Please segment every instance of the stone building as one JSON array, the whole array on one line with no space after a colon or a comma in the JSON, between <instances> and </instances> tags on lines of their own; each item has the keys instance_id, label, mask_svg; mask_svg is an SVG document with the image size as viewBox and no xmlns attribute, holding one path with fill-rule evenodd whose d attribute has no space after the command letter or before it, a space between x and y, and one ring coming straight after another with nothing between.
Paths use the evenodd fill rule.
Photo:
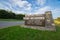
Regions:
<instances>
[{"instance_id":1,"label":"stone building","mask_svg":"<svg viewBox=\"0 0 60 40\"><path fill-rule=\"evenodd\" d=\"M24 19L25 21L25 25L32 26L36 26L48 28L53 28L54 30L55 27L52 15L52 12L50 11L46 11L45 14L39 14L29 15L25 15Z\"/></svg>"}]
</instances>

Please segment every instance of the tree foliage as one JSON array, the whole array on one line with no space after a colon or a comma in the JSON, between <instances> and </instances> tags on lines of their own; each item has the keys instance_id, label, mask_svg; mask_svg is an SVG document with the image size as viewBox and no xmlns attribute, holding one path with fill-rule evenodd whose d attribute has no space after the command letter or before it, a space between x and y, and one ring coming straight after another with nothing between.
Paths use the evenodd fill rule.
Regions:
<instances>
[{"instance_id":1,"label":"tree foliage","mask_svg":"<svg viewBox=\"0 0 60 40\"><path fill-rule=\"evenodd\" d=\"M23 20L23 17L26 15L20 14L16 14L11 11L1 10L0 11L0 19L18 19Z\"/></svg>"},{"instance_id":2,"label":"tree foliage","mask_svg":"<svg viewBox=\"0 0 60 40\"><path fill-rule=\"evenodd\" d=\"M60 17L58 17L57 20L60 21Z\"/></svg>"}]
</instances>

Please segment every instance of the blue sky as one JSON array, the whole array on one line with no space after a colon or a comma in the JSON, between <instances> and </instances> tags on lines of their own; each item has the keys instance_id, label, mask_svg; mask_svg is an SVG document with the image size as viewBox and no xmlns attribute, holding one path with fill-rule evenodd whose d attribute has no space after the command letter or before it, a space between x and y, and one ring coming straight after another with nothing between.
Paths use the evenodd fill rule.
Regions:
<instances>
[{"instance_id":1,"label":"blue sky","mask_svg":"<svg viewBox=\"0 0 60 40\"><path fill-rule=\"evenodd\" d=\"M10 10L16 13L17 14L21 13L26 14L42 14L46 11L52 11L53 17L55 18L60 17L60 0L0 0L0 9L2 9L9 10L10 12Z\"/></svg>"}]
</instances>

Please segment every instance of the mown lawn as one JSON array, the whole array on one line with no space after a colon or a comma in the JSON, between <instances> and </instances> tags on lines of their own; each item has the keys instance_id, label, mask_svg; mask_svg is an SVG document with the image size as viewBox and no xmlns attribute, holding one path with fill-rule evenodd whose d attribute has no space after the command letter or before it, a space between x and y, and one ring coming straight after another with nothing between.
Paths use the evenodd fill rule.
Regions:
<instances>
[{"instance_id":1,"label":"mown lawn","mask_svg":"<svg viewBox=\"0 0 60 40\"><path fill-rule=\"evenodd\" d=\"M24 20L12 19L0 19L0 21L22 21Z\"/></svg>"},{"instance_id":2,"label":"mown lawn","mask_svg":"<svg viewBox=\"0 0 60 40\"><path fill-rule=\"evenodd\" d=\"M60 26L56 26L56 30L57 28L56 32L50 31L44 31L32 29L27 28L23 28L19 26L15 26L11 27L2 29L0 29L0 40L60 40Z\"/></svg>"}]
</instances>

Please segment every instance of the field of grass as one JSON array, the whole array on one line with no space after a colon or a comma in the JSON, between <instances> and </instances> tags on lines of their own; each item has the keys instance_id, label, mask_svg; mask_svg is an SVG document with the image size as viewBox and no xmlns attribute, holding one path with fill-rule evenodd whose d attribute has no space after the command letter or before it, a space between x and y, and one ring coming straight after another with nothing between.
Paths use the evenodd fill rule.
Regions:
<instances>
[{"instance_id":1,"label":"field of grass","mask_svg":"<svg viewBox=\"0 0 60 40\"><path fill-rule=\"evenodd\" d=\"M1 29L0 30L0 40L60 40L60 26L56 26L56 30L57 28L56 32L50 31L44 31L32 29L20 27L21 26L12 26L12 27Z\"/></svg>"},{"instance_id":2,"label":"field of grass","mask_svg":"<svg viewBox=\"0 0 60 40\"><path fill-rule=\"evenodd\" d=\"M60 25L60 20L54 20L55 24Z\"/></svg>"},{"instance_id":3,"label":"field of grass","mask_svg":"<svg viewBox=\"0 0 60 40\"><path fill-rule=\"evenodd\" d=\"M0 19L0 21L23 21L23 20L11 19Z\"/></svg>"}]
</instances>

